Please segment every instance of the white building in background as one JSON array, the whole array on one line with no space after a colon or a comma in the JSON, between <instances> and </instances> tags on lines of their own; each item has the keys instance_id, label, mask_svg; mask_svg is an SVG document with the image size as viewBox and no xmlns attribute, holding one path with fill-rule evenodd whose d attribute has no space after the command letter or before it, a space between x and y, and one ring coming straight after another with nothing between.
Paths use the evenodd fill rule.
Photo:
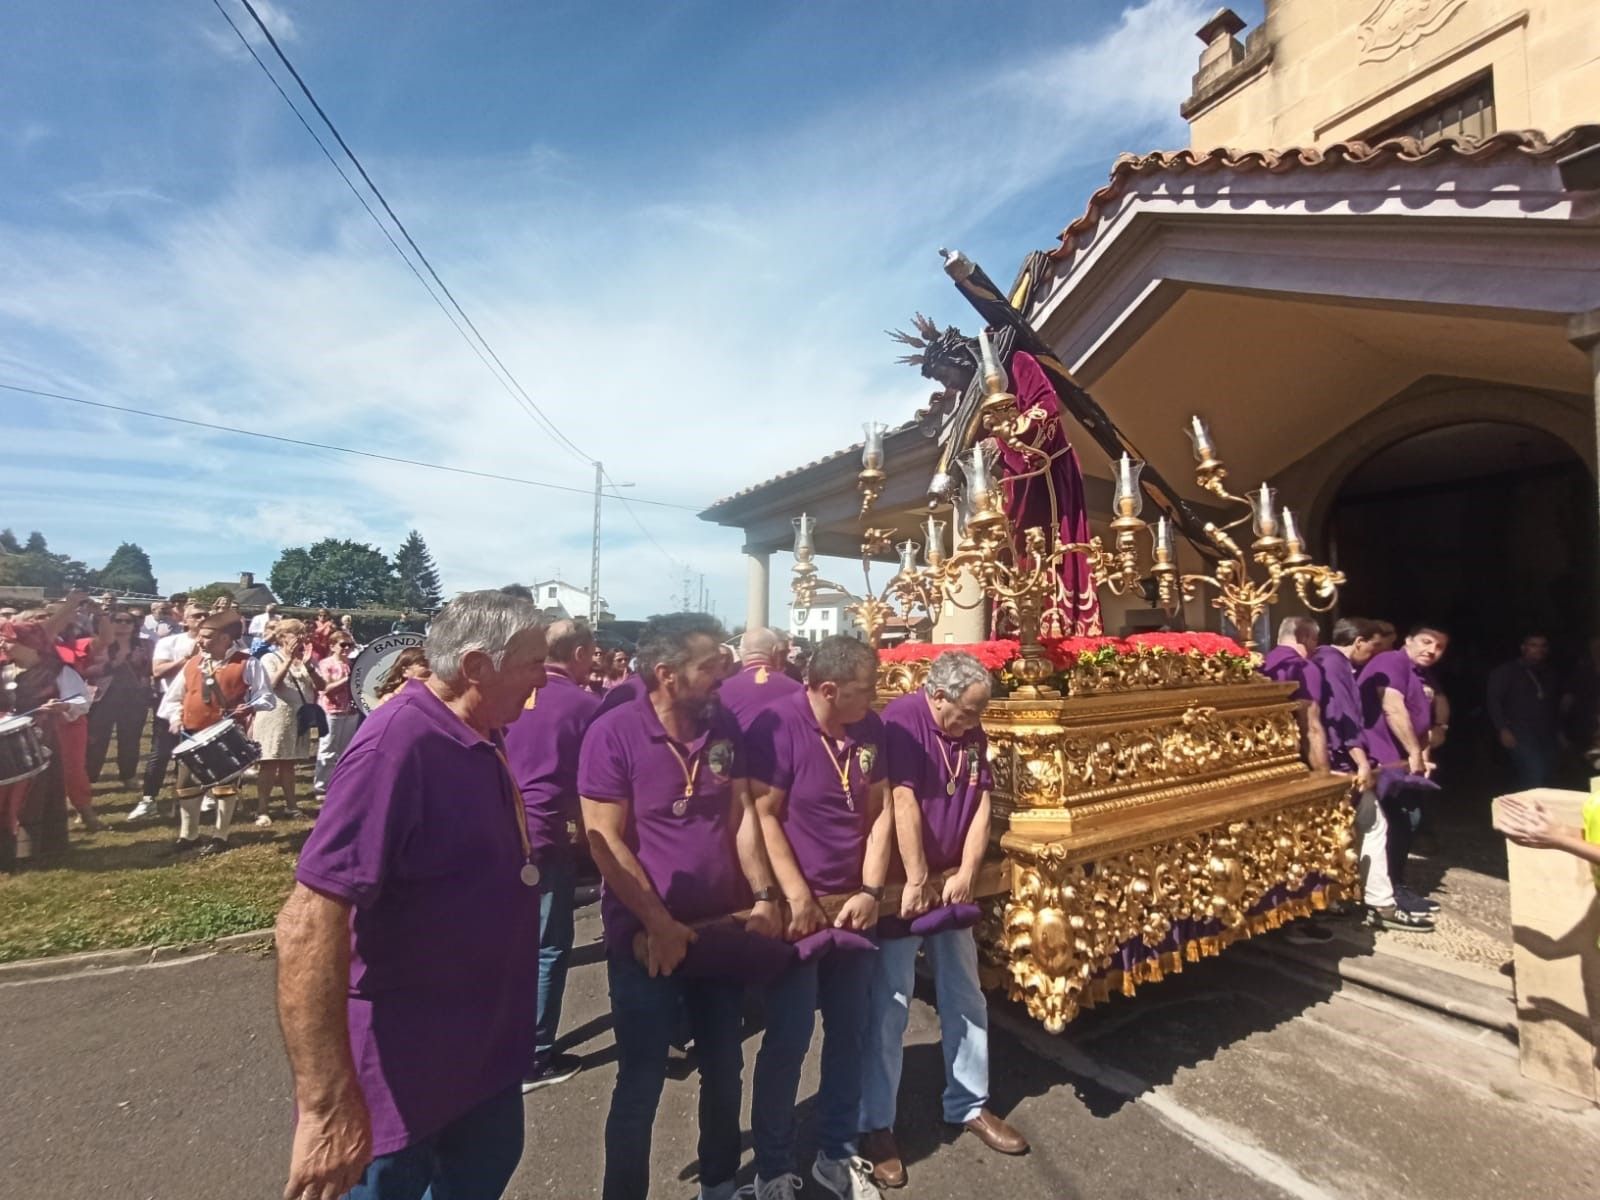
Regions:
<instances>
[{"instance_id":1,"label":"white building in background","mask_svg":"<svg viewBox=\"0 0 1600 1200\"><path fill-rule=\"evenodd\" d=\"M529 585L535 602L546 615L559 619L587 619L590 615L590 594L588 590L556 578ZM605 600L602 596L599 601L599 619L611 619L612 615Z\"/></svg>"},{"instance_id":2,"label":"white building in background","mask_svg":"<svg viewBox=\"0 0 1600 1200\"><path fill-rule=\"evenodd\" d=\"M788 630L791 638L804 638L814 644L827 637L842 634L866 641L865 631L853 615L845 610L852 600L841 592L819 591L811 608L802 612L791 605L789 613Z\"/></svg>"}]
</instances>

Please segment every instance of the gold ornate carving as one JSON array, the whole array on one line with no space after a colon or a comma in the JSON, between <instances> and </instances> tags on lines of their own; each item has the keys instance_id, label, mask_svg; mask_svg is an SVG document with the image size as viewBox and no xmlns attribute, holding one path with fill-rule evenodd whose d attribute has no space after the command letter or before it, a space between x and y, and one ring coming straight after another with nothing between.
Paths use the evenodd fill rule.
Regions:
<instances>
[{"instance_id":1,"label":"gold ornate carving","mask_svg":"<svg viewBox=\"0 0 1600 1200\"><path fill-rule=\"evenodd\" d=\"M1381 0L1359 24L1357 35L1360 48L1358 61L1362 63L1384 61L1413 46L1440 28L1466 4L1466 0Z\"/></svg>"},{"instance_id":2,"label":"gold ornate carving","mask_svg":"<svg viewBox=\"0 0 1600 1200\"><path fill-rule=\"evenodd\" d=\"M1352 813L1342 782L1324 783L1316 797L1097 857L1065 840L1011 847L1013 888L999 915L998 928L979 926L987 964L1007 970L1010 996L1056 1033L1083 1010L1115 994L1132 995L1140 983L1155 981L1238 940L1278 927L1286 920L1324 908L1354 882L1356 858L1351 842ZM1118 965L1118 949L1135 940L1156 953L1124 971ZM1158 951L1178 922L1207 922L1183 928L1175 949ZM1280 887L1291 894L1262 905Z\"/></svg>"},{"instance_id":3,"label":"gold ornate carving","mask_svg":"<svg viewBox=\"0 0 1600 1200\"><path fill-rule=\"evenodd\" d=\"M1256 676L1249 662L1234 656L1191 654L1148 654L1120 656L1109 662L1074 666L1066 674L1068 694L1074 696L1163 688L1211 686L1248 681Z\"/></svg>"}]
</instances>

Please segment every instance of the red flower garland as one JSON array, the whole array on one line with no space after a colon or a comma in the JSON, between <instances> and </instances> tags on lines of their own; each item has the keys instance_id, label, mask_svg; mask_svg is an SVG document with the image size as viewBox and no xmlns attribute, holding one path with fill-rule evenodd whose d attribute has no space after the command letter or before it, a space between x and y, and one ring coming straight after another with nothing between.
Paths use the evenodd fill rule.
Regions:
<instances>
[{"instance_id":1,"label":"red flower garland","mask_svg":"<svg viewBox=\"0 0 1600 1200\"><path fill-rule=\"evenodd\" d=\"M1248 652L1232 638L1205 632L1158 632L1136 634L1123 638L1102 636L1059 639L1040 639L1045 651L1058 668L1066 670L1084 663L1109 658L1156 654L1195 654L1206 657L1219 655L1243 660L1249 657ZM909 642L879 651L880 663L930 661L948 650L971 654L990 671L1001 671L1019 655L1020 647L1016 639L1001 639L967 644L936 644Z\"/></svg>"}]
</instances>

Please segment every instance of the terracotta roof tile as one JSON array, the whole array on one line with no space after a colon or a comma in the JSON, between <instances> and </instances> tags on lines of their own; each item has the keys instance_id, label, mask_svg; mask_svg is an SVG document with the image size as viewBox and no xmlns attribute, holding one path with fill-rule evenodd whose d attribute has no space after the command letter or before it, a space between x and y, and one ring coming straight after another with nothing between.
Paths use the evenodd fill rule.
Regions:
<instances>
[{"instance_id":1,"label":"terracotta roof tile","mask_svg":"<svg viewBox=\"0 0 1600 1200\"><path fill-rule=\"evenodd\" d=\"M1373 145L1358 141L1340 141L1321 147L1302 147L1265 151L1228 149L1164 151L1118 156L1107 184L1091 195L1084 213L1062 231L1059 246L1048 252L1048 257L1057 262L1070 258L1086 241L1105 213L1124 193L1131 178L1163 172L1214 171L1282 173L1347 164L1363 166L1436 163L1446 158L1477 163L1517 154L1536 159L1554 158L1600 141L1600 125L1579 125L1552 139L1538 131L1505 130L1480 140L1446 137L1427 145L1408 137L1392 139Z\"/></svg>"}]
</instances>

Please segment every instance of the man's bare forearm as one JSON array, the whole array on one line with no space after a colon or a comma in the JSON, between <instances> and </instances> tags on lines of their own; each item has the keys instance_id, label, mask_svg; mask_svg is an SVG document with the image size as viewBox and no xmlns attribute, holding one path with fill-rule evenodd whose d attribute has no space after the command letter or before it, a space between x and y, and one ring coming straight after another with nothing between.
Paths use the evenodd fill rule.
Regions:
<instances>
[{"instance_id":1,"label":"man's bare forearm","mask_svg":"<svg viewBox=\"0 0 1600 1200\"><path fill-rule=\"evenodd\" d=\"M349 976L349 905L297 884L279 915L276 930L278 1016L294 1078L297 1101L305 1108L324 1111L357 1084L347 1025L347 996Z\"/></svg>"},{"instance_id":2,"label":"man's bare forearm","mask_svg":"<svg viewBox=\"0 0 1600 1200\"><path fill-rule=\"evenodd\" d=\"M759 821L748 786L735 787L734 812L738 823L735 839L735 849L746 880L753 892L758 892L775 886L775 879L761 834Z\"/></svg>"},{"instance_id":3,"label":"man's bare forearm","mask_svg":"<svg viewBox=\"0 0 1600 1200\"><path fill-rule=\"evenodd\" d=\"M762 837L770 864L785 897L792 905L813 897L784 832L778 812L782 800L774 800L769 792L766 796L757 795L756 806Z\"/></svg>"},{"instance_id":4,"label":"man's bare forearm","mask_svg":"<svg viewBox=\"0 0 1600 1200\"><path fill-rule=\"evenodd\" d=\"M1382 701L1382 709L1385 720L1391 732L1409 756L1421 754L1421 747L1402 696L1392 689L1385 689Z\"/></svg>"},{"instance_id":5,"label":"man's bare forearm","mask_svg":"<svg viewBox=\"0 0 1600 1200\"><path fill-rule=\"evenodd\" d=\"M891 791L894 814L894 833L906 874L907 886L919 886L928 882L929 870L922 838L922 819L920 807L913 789L903 786L894 786Z\"/></svg>"},{"instance_id":6,"label":"man's bare forearm","mask_svg":"<svg viewBox=\"0 0 1600 1200\"><path fill-rule=\"evenodd\" d=\"M990 793L986 791L983 795L969 827L963 845L960 870L968 878L975 881L987 852L990 838L991 806Z\"/></svg>"},{"instance_id":7,"label":"man's bare forearm","mask_svg":"<svg viewBox=\"0 0 1600 1200\"><path fill-rule=\"evenodd\" d=\"M661 900L643 867L624 841L621 833L627 813L608 811L620 807L584 800L583 804L588 843L596 866L607 886L647 929L656 928L673 919Z\"/></svg>"},{"instance_id":8,"label":"man's bare forearm","mask_svg":"<svg viewBox=\"0 0 1600 1200\"><path fill-rule=\"evenodd\" d=\"M888 785L881 782L873 786L869 794L867 813L870 823L862 870L862 881L865 886L882 888L887 880L893 841L893 827L894 807L888 801Z\"/></svg>"}]
</instances>

